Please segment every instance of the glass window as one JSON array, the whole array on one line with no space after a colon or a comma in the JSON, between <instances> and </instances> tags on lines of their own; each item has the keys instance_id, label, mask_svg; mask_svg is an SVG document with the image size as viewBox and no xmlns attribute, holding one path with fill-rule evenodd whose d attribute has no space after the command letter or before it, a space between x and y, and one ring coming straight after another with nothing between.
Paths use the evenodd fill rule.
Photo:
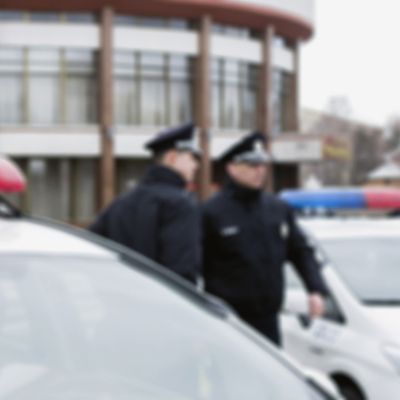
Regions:
<instances>
[{"instance_id":1,"label":"glass window","mask_svg":"<svg viewBox=\"0 0 400 400\"><path fill-rule=\"evenodd\" d=\"M136 124L147 125L166 125L183 123L191 119L192 111L192 61L188 57L176 55L166 55L159 53L147 53L137 54L130 52L116 52L114 56L114 113L117 124L128 125Z\"/></svg>"},{"instance_id":2,"label":"glass window","mask_svg":"<svg viewBox=\"0 0 400 400\"><path fill-rule=\"evenodd\" d=\"M170 19L168 22L168 26L173 29L181 30L185 30L189 29L189 21L181 19Z\"/></svg>"},{"instance_id":3,"label":"glass window","mask_svg":"<svg viewBox=\"0 0 400 400\"><path fill-rule=\"evenodd\" d=\"M276 35L273 40L274 45L277 47L285 48L289 46L288 45L287 41L284 37Z\"/></svg>"},{"instance_id":4,"label":"glass window","mask_svg":"<svg viewBox=\"0 0 400 400\"><path fill-rule=\"evenodd\" d=\"M256 127L258 100L258 75L259 67L254 65L248 64L241 64L242 70L241 69L242 93L242 100L241 104L242 108L242 128L247 129L253 129Z\"/></svg>"},{"instance_id":5,"label":"glass window","mask_svg":"<svg viewBox=\"0 0 400 400\"><path fill-rule=\"evenodd\" d=\"M75 169L71 180L71 184L74 185L74 189L71 194L74 198L75 207L74 214L76 215L71 215L71 220L83 223L87 223L93 220L96 214L95 194L96 192L96 161L91 159L83 159L79 160L72 160Z\"/></svg>"},{"instance_id":6,"label":"glass window","mask_svg":"<svg viewBox=\"0 0 400 400\"><path fill-rule=\"evenodd\" d=\"M239 62L235 61L230 61L226 60L224 63L224 77L225 81L223 97L224 101L224 106L223 110L224 118L224 128L240 128L240 98L239 91L240 93L239 78Z\"/></svg>"},{"instance_id":7,"label":"glass window","mask_svg":"<svg viewBox=\"0 0 400 400\"><path fill-rule=\"evenodd\" d=\"M136 77L137 73L136 68L136 60L137 56L131 52L114 52L114 113L116 124L128 125L137 124L138 122L138 86Z\"/></svg>"},{"instance_id":8,"label":"glass window","mask_svg":"<svg viewBox=\"0 0 400 400\"><path fill-rule=\"evenodd\" d=\"M24 53L22 49L14 48L2 48L0 51L0 123L7 124L19 124L23 122L23 113L24 103L23 94L24 88L23 75Z\"/></svg>"},{"instance_id":9,"label":"glass window","mask_svg":"<svg viewBox=\"0 0 400 400\"><path fill-rule=\"evenodd\" d=\"M238 327L218 317L199 305L193 297L182 295L179 290L147 275L115 257L108 258L2 255L0 262L0 372L8 372L12 368L16 384L12 386L22 400L41 397L56 398L123 398L128 400L150 398L173 400L183 399L240 400L247 398L254 400L289 400L323 400L322 396L317 393L281 358L273 353L263 341L256 342L240 331ZM28 375L40 378L31 381L21 378L21 387L17 378Z\"/></svg>"},{"instance_id":10,"label":"glass window","mask_svg":"<svg viewBox=\"0 0 400 400\"><path fill-rule=\"evenodd\" d=\"M168 81L169 97L168 106L170 111L168 124L175 125L190 120L192 113L192 104L191 81L192 72L191 61L190 59L184 56L173 55L169 57L168 62L169 60L169 77Z\"/></svg>"},{"instance_id":11,"label":"glass window","mask_svg":"<svg viewBox=\"0 0 400 400\"><path fill-rule=\"evenodd\" d=\"M126 15L115 15L114 19L114 23L117 25L132 25L130 26L138 25L138 18L134 16Z\"/></svg>"},{"instance_id":12,"label":"glass window","mask_svg":"<svg viewBox=\"0 0 400 400\"><path fill-rule=\"evenodd\" d=\"M222 108L222 101L223 99L222 94L223 82L221 73L222 67L222 61L217 59L212 59L211 64L211 118L213 127L218 128L222 126L221 120L222 114L221 110Z\"/></svg>"},{"instance_id":13,"label":"glass window","mask_svg":"<svg viewBox=\"0 0 400 400\"><path fill-rule=\"evenodd\" d=\"M20 11L0 11L0 21L23 21L24 19L24 13Z\"/></svg>"},{"instance_id":14,"label":"glass window","mask_svg":"<svg viewBox=\"0 0 400 400\"><path fill-rule=\"evenodd\" d=\"M60 122L60 102L61 98L60 87L60 52L56 50L32 49L29 52L29 74L30 74L28 95L29 109L29 121L33 124L55 124Z\"/></svg>"},{"instance_id":15,"label":"glass window","mask_svg":"<svg viewBox=\"0 0 400 400\"><path fill-rule=\"evenodd\" d=\"M242 37L243 31L242 33L242 29L237 27L231 26L226 26L224 30L224 32L227 36L238 37Z\"/></svg>"},{"instance_id":16,"label":"glass window","mask_svg":"<svg viewBox=\"0 0 400 400\"><path fill-rule=\"evenodd\" d=\"M279 70L274 70L273 75L273 105L274 109L273 116L273 134L277 135L283 132L290 130L290 95L291 97L290 83L291 75L285 71Z\"/></svg>"},{"instance_id":17,"label":"glass window","mask_svg":"<svg viewBox=\"0 0 400 400\"><path fill-rule=\"evenodd\" d=\"M254 65L233 60L218 60L212 60L211 68L212 118L212 126L216 128L239 129L254 129L256 126L256 121L258 101L258 67Z\"/></svg>"},{"instance_id":18,"label":"glass window","mask_svg":"<svg viewBox=\"0 0 400 400\"><path fill-rule=\"evenodd\" d=\"M91 159L52 159L37 158L28 160L28 169L27 174L29 178L28 211L33 214L54 219L82 223L87 223L93 220L96 212L95 195L96 191L95 184L96 168L95 161Z\"/></svg>"},{"instance_id":19,"label":"glass window","mask_svg":"<svg viewBox=\"0 0 400 400\"><path fill-rule=\"evenodd\" d=\"M216 34L220 34L233 37L244 38L248 38L253 37L253 32L249 29L235 26L218 24L217 23L212 25L212 33Z\"/></svg>"},{"instance_id":20,"label":"glass window","mask_svg":"<svg viewBox=\"0 0 400 400\"><path fill-rule=\"evenodd\" d=\"M224 33L224 29L223 25L215 23L213 24L212 25L212 33L217 34L222 34Z\"/></svg>"},{"instance_id":21,"label":"glass window","mask_svg":"<svg viewBox=\"0 0 400 400\"><path fill-rule=\"evenodd\" d=\"M78 50L65 50L66 74L66 123L71 124L84 124L96 122L97 106L97 82L95 72L96 71L94 54L92 51Z\"/></svg>"},{"instance_id":22,"label":"glass window","mask_svg":"<svg viewBox=\"0 0 400 400\"><path fill-rule=\"evenodd\" d=\"M399 238L390 238L374 237L372 238L347 238L344 240L327 240L323 241L323 246L336 269L353 292L361 301L371 304L400 304L400 268L398 267L400 262Z\"/></svg>"},{"instance_id":23,"label":"glass window","mask_svg":"<svg viewBox=\"0 0 400 400\"><path fill-rule=\"evenodd\" d=\"M29 211L33 214L55 219L64 220L69 219L69 205L70 183L70 165L66 160L40 159L30 159L28 172L29 176L29 198L30 200Z\"/></svg>"},{"instance_id":24,"label":"glass window","mask_svg":"<svg viewBox=\"0 0 400 400\"><path fill-rule=\"evenodd\" d=\"M29 12L30 19L31 21L40 22L59 22L61 19L61 15L60 13L46 12L31 12L30 14Z\"/></svg>"},{"instance_id":25,"label":"glass window","mask_svg":"<svg viewBox=\"0 0 400 400\"><path fill-rule=\"evenodd\" d=\"M95 22L96 19L94 15L90 13L66 13L65 16L67 22L76 23L91 23Z\"/></svg>"},{"instance_id":26,"label":"glass window","mask_svg":"<svg viewBox=\"0 0 400 400\"><path fill-rule=\"evenodd\" d=\"M140 19L140 25L144 27L159 28L166 27L167 23L167 20L159 18L152 18L146 17Z\"/></svg>"},{"instance_id":27,"label":"glass window","mask_svg":"<svg viewBox=\"0 0 400 400\"><path fill-rule=\"evenodd\" d=\"M165 89L165 74L166 70L165 65L165 56L158 53L144 53L140 55L141 76L142 75L140 92L141 96L140 104L141 108L141 125L164 125L166 122L166 103L165 98L166 94Z\"/></svg>"},{"instance_id":28,"label":"glass window","mask_svg":"<svg viewBox=\"0 0 400 400\"><path fill-rule=\"evenodd\" d=\"M95 123L97 119L97 66L96 53L88 50L34 48L28 49L0 47L0 124L19 124L23 123L47 125L58 124L82 124Z\"/></svg>"}]
</instances>

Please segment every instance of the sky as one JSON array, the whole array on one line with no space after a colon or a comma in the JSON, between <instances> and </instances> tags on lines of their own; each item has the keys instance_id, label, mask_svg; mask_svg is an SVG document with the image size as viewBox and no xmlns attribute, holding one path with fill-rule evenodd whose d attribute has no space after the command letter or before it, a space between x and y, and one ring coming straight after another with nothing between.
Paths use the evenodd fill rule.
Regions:
<instances>
[{"instance_id":1,"label":"sky","mask_svg":"<svg viewBox=\"0 0 400 400\"><path fill-rule=\"evenodd\" d=\"M400 116L400 0L316 0L316 23L314 37L302 46L301 54L300 101L302 106L320 110L327 110L329 99L333 97L346 97L351 109L351 118L383 126L394 116Z\"/></svg>"}]
</instances>

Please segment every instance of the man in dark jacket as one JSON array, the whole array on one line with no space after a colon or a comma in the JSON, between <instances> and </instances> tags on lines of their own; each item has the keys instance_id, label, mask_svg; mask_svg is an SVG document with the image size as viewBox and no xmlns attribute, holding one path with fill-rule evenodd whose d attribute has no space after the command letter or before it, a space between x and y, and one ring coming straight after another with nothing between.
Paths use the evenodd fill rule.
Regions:
<instances>
[{"instance_id":1,"label":"man in dark jacket","mask_svg":"<svg viewBox=\"0 0 400 400\"><path fill-rule=\"evenodd\" d=\"M238 142L220 158L225 163L228 176L227 182L221 191L202 205L203 233L203 265L206 291L224 299L233 306L241 317L280 346L280 335L278 327L278 313L282 304L284 287L283 276L283 265L287 260L293 263L303 280L309 292L309 303L312 316L320 316L325 309L322 295L327 292L319 272L319 266L305 237L297 225L291 208L277 197L263 190L266 177L266 164L268 157L265 151L265 140L263 133L255 132Z\"/></svg>"},{"instance_id":2,"label":"man in dark jacket","mask_svg":"<svg viewBox=\"0 0 400 400\"><path fill-rule=\"evenodd\" d=\"M199 274L201 263L200 217L196 205L185 190L186 185L193 181L198 167L198 150L194 144L194 124L190 123L161 133L145 145L154 155L154 165L150 167L141 183L134 189L116 199L108 208L104 210L90 228L91 231L129 247L154 260L190 281L195 283Z\"/></svg>"}]
</instances>

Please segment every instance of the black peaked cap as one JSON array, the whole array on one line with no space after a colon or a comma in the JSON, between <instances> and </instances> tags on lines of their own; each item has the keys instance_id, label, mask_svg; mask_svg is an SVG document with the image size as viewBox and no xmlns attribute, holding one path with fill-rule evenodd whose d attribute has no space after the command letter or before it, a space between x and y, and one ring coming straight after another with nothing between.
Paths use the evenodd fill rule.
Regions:
<instances>
[{"instance_id":1,"label":"black peaked cap","mask_svg":"<svg viewBox=\"0 0 400 400\"><path fill-rule=\"evenodd\" d=\"M266 144L266 138L264 134L259 131L255 131L245 136L235 143L229 148L220 156L220 160L224 163L239 162L244 162L256 164L257 163L264 163L269 162L270 158L266 152L265 148Z\"/></svg>"},{"instance_id":2,"label":"black peaked cap","mask_svg":"<svg viewBox=\"0 0 400 400\"><path fill-rule=\"evenodd\" d=\"M155 136L155 137L145 144L145 148L152 151L153 153L157 153L165 151L172 149L185 150L191 151L196 154L198 154L199 150L194 143L195 125L193 122L189 122L182 125L171 128L161 132Z\"/></svg>"}]
</instances>

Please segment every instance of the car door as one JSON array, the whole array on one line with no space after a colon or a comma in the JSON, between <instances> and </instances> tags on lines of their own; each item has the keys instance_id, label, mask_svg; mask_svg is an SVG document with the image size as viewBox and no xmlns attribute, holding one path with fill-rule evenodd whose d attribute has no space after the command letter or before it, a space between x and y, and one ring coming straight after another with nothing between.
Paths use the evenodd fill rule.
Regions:
<instances>
[{"instance_id":1,"label":"car door","mask_svg":"<svg viewBox=\"0 0 400 400\"><path fill-rule=\"evenodd\" d=\"M286 268L287 285L286 294L286 300L282 317L282 326L283 330L284 346L286 350L302 363L311 367L327 370L331 357L343 352L342 345L343 340L347 335L347 329L345 316L334 297L333 290L325 299L325 314L320 318L310 319L307 314L307 295L303 285L289 264Z\"/></svg>"}]
</instances>

